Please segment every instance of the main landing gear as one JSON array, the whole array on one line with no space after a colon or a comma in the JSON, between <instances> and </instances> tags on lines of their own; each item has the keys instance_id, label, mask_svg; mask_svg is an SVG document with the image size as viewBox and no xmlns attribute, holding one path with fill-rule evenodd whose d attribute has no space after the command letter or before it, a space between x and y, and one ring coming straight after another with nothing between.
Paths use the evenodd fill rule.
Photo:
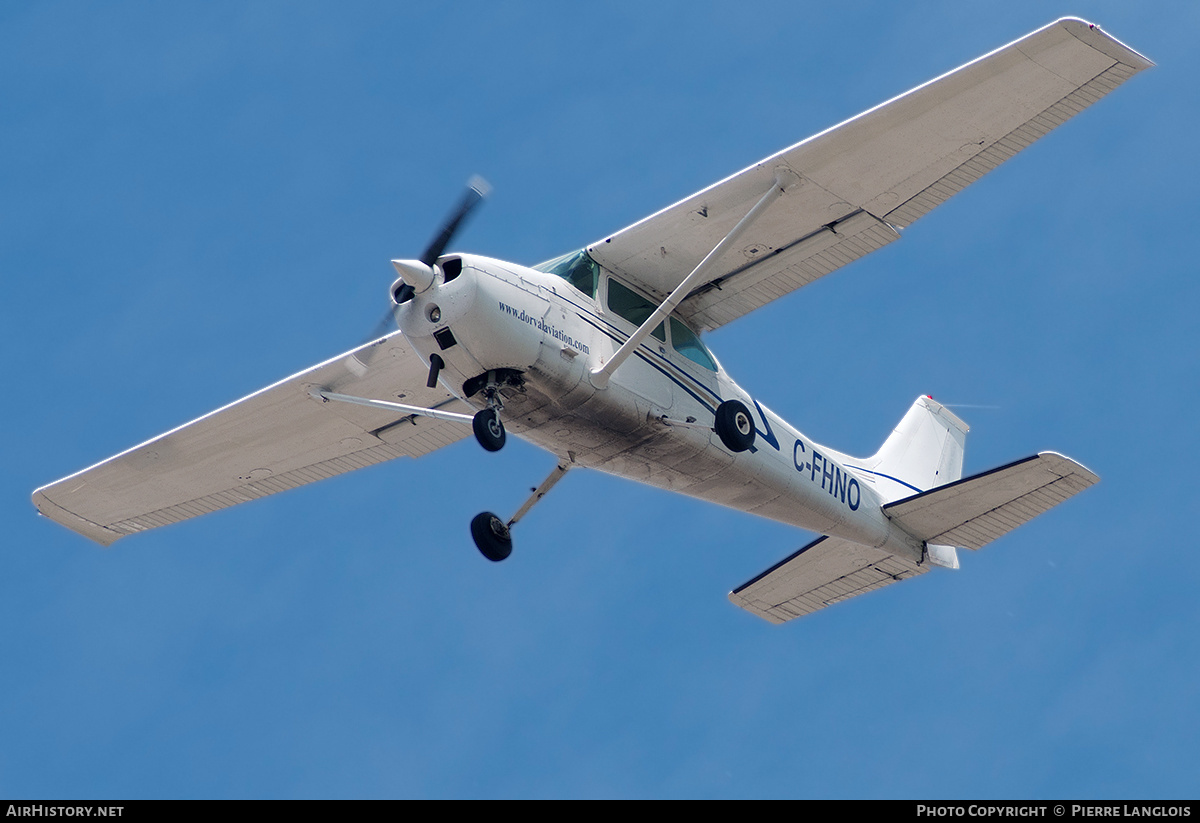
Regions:
<instances>
[{"instance_id":1,"label":"main landing gear","mask_svg":"<svg viewBox=\"0 0 1200 823\"><path fill-rule=\"evenodd\" d=\"M533 489L531 495L507 523L491 512L482 512L472 519L470 526L471 535L477 547L484 557L493 562L498 562L505 559L511 554L513 546L511 529L536 503L540 501L571 467L574 457L569 453L569 461L560 462L537 488Z\"/></svg>"},{"instance_id":2,"label":"main landing gear","mask_svg":"<svg viewBox=\"0 0 1200 823\"><path fill-rule=\"evenodd\" d=\"M520 389L519 373L496 370L474 378L465 386L469 397L482 390L487 406L473 415L352 396L318 389L310 391L311 396L324 402L337 401L471 424L477 440L484 449L491 452L499 451L506 443L506 434L500 415L503 405L499 390L503 384ZM498 562L510 556L513 548L511 528L561 479L574 463L574 455L568 452L568 459L558 464L525 502L513 517L506 522L492 512L483 512L472 519L470 526L471 535L479 551L490 561ZM755 440L756 430L750 411L742 402L730 399L717 406L712 427L697 422L691 417L684 421L661 419L667 425L691 427L713 431L731 452L743 452L751 448ZM435 364L431 366L431 381L437 377L432 370L439 367Z\"/></svg>"},{"instance_id":3,"label":"main landing gear","mask_svg":"<svg viewBox=\"0 0 1200 823\"><path fill-rule=\"evenodd\" d=\"M665 415L659 419L667 426L693 428L716 433L721 441L731 452L738 453L752 449L756 435L756 428L748 408L739 401L730 399L720 403L715 410L714 420L711 426L698 422L691 415L685 420L670 419Z\"/></svg>"},{"instance_id":4,"label":"main landing gear","mask_svg":"<svg viewBox=\"0 0 1200 823\"><path fill-rule=\"evenodd\" d=\"M484 557L491 561L496 562L504 560L511 554L513 545L509 526L493 513L489 512L482 512L473 518L470 525L471 535L477 547Z\"/></svg>"},{"instance_id":5,"label":"main landing gear","mask_svg":"<svg viewBox=\"0 0 1200 823\"><path fill-rule=\"evenodd\" d=\"M468 395L482 390L487 404L485 408L471 415L342 394L321 389L310 390L310 396L323 402L342 402L462 423L470 422L477 440L484 449L491 452L499 451L506 443L506 434L499 412L503 408L499 389L502 384L519 388L519 374L506 375L498 371L487 373L474 380L487 383L482 386L477 385ZM574 454L569 452L567 460L560 462L525 502L513 517L506 522L491 512L481 513L471 520L470 529L475 545L487 559L496 562L506 559L512 552L511 528L564 476L574 462ZM431 382L437 375L431 370ZM435 364L431 369L440 368Z\"/></svg>"},{"instance_id":6,"label":"main landing gear","mask_svg":"<svg viewBox=\"0 0 1200 823\"><path fill-rule=\"evenodd\" d=\"M749 410L742 402L730 399L718 405L715 414L714 429L724 445L731 451L737 453L746 451L753 445L755 437L755 426Z\"/></svg>"}]
</instances>

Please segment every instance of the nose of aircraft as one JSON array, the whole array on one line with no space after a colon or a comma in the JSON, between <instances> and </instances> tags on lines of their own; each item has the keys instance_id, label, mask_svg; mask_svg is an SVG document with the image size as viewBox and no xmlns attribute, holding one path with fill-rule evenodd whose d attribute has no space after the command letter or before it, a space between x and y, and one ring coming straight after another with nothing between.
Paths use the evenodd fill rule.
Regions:
<instances>
[{"instance_id":1,"label":"nose of aircraft","mask_svg":"<svg viewBox=\"0 0 1200 823\"><path fill-rule=\"evenodd\" d=\"M391 291L393 302L398 304L402 302L397 293L404 286L409 286L414 294L422 294L432 286L436 277L435 267L420 260L407 260L395 259L390 262L398 275L398 279L392 286Z\"/></svg>"},{"instance_id":2,"label":"nose of aircraft","mask_svg":"<svg viewBox=\"0 0 1200 823\"><path fill-rule=\"evenodd\" d=\"M479 176L474 176L468 183L468 188L455 208L443 223L439 231L419 259L394 259L390 261L398 276L390 290L394 312L415 295L421 295L433 288L441 272L443 286L456 278L459 270L450 271L438 266L437 262L458 230L491 190L490 185Z\"/></svg>"},{"instance_id":3,"label":"nose of aircraft","mask_svg":"<svg viewBox=\"0 0 1200 823\"><path fill-rule=\"evenodd\" d=\"M459 255L451 255L430 266L419 261L407 260L391 261L401 276L393 284L391 290L392 309L397 325L410 339L427 336L448 325L462 319L473 305L477 278Z\"/></svg>"}]
</instances>

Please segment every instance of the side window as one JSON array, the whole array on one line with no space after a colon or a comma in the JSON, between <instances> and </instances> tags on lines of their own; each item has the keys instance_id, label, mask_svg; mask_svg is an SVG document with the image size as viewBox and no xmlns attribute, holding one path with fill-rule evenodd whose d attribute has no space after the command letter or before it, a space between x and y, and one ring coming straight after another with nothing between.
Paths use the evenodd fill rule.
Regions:
<instances>
[{"instance_id":1,"label":"side window","mask_svg":"<svg viewBox=\"0 0 1200 823\"><path fill-rule=\"evenodd\" d=\"M717 371L717 367L715 362L696 334L684 324L672 316L670 319L672 344L674 349L686 358L711 371Z\"/></svg>"},{"instance_id":2,"label":"side window","mask_svg":"<svg viewBox=\"0 0 1200 823\"><path fill-rule=\"evenodd\" d=\"M618 281L610 277L608 281L608 291L607 298L608 308L635 326L640 326L653 313L657 306L625 286ZM660 324L650 334L660 341L665 342L666 338L664 324Z\"/></svg>"}]
</instances>

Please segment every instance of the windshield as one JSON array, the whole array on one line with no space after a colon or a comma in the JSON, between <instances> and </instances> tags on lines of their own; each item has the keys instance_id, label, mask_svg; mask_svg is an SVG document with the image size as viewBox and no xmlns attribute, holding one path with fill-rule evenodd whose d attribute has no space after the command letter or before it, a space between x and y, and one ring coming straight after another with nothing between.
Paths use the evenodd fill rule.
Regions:
<instances>
[{"instance_id":1,"label":"windshield","mask_svg":"<svg viewBox=\"0 0 1200 823\"><path fill-rule=\"evenodd\" d=\"M599 265L583 250L579 250L533 267L536 270L557 275L563 278L574 287L586 295L595 299L599 280Z\"/></svg>"}]
</instances>

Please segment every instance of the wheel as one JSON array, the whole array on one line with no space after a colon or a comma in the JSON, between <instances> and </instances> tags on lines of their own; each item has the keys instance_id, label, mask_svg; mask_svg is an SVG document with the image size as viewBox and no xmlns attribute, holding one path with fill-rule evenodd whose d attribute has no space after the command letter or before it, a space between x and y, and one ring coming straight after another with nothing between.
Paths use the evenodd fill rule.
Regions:
<instances>
[{"instance_id":1,"label":"wheel","mask_svg":"<svg viewBox=\"0 0 1200 823\"><path fill-rule=\"evenodd\" d=\"M480 552L490 561L497 562L504 560L511 554L513 545L510 531L505 523L492 512L483 512L473 518L470 525L471 534L476 545Z\"/></svg>"},{"instance_id":2,"label":"wheel","mask_svg":"<svg viewBox=\"0 0 1200 823\"><path fill-rule=\"evenodd\" d=\"M506 441L505 429L497 411L491 407L478 411L473 418L473 429L477 440L484 449L491 452L499 451L504 445Z\"/></svg>"},{"instance_id":3,"label":"wheel","mask_svg":"<svg viewBox=\"0 0 1200 823\"><path fill-rule=\"evenodd\" d=\"M736 453L745 451L751 447L755 438L755 427L750 412L744 404L736 400L726 400L717 407L715 417L715 430L724 445L731 451Z\"/></svg>"}]
</instances>

